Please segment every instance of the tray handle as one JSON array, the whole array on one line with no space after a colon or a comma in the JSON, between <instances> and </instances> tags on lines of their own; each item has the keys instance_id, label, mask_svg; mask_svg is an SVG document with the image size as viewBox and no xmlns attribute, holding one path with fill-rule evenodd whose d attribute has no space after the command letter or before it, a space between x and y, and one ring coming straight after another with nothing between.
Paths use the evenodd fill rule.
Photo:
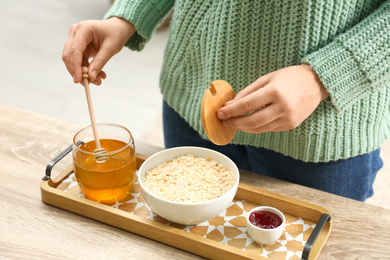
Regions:
<instances>
[{"instance_id":1,"label":"tray handle","mask_svg":"<svg viewBox=\"0 0 390 260\"><path fill-rule=\"evenodd\" d=\"M309 259L309 255L312 248L318 236L327 222L331 221L332 218L331 217L329 214L323 213L321 217L315 227L313 231L307 241L305 245L302 253L302 257L301 259L305 260Z\"/></svg>"},{"instance_id":2,"label":"tray handle","mask_svg":"<svg viewBox=\"0 0 390 260\"><path fill-rule=\"evenodd\" d=\"M55 164L57 163L63 158L70 152L73 150L73 144L71 145L58 155L51 161L49 163L46 168L45 174L42 179L42 180L47 181L49 180L51 176L51 172Z\"/></svg>"}]
</instances>

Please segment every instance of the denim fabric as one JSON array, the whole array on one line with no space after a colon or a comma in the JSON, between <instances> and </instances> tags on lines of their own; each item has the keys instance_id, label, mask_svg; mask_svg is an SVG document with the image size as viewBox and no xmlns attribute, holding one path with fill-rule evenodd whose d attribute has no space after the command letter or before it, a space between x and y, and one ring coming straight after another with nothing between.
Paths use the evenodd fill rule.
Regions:
<instances>
[{"instance_id":1,"label":"denim fabric","mask_svg":"<svg viewBox=\"0 0 390 260\"><path fill-rule=\"evenodd\" d=\"M325 163L309 163L265 149L251 146L233 145L218 146L209 141L204 139L178 114L163 101L163 124L165 144L166 148L181 146L198 146L212 149L220 152L226 155L234 161L238 168L298 184L361 201L365 201L369 197L373 196L373 183L377 173L383 166L379 149L366 154L343 160L333 161Z\"/></svg>"}]
</instances>

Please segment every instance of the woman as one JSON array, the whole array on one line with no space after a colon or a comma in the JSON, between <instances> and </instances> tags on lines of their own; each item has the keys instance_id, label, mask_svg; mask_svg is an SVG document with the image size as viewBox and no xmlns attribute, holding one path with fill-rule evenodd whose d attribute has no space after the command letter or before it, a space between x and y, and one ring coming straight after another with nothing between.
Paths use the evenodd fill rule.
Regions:
<instances>
[{"instance_id":1,"label":"woman","mask_svg":"<svg viewBox=\"0 0 390 260\"><path fill-rule=\"evenodd\" d=\"M81 82L81 65L88 65L90 81L98 85L106 76L102 69L108 60L125 46L133 50L140 51L151 37L153 31L174 6L174 11L159 84L163 95L164 134L166 147L185 145L205 146L225 153L241 168L363 201L373 194L372 186L377 172L382 166L379 150L380 145L389 137L390 129L390 1L368 0L344 1L289 1L179 0L175 1L117 0L102 21L87 21L71 26L63 53L63 60L75 83ZM200 106L204 90L208 88L211 81L221 79L230 83L237 94L236 98L220 109L217 114L224 124L239 130L230 144L225 146L217 146L208 141L202 126L200 116Z\"/></svg>"}]
</instances>

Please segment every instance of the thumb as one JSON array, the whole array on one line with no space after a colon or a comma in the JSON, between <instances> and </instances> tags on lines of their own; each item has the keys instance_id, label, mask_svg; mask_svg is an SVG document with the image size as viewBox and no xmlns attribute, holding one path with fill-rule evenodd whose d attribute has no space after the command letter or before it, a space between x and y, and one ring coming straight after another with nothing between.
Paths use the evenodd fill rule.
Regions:
<instances>
[{"instance_id":1,"label":"thumb","mask_svg":"<svg viewBox=\"0 0 390 260\"><path fill-rule=\"evenodd\" d=\"M101 48L91 62L89 66L89 75L90 81L92 81L96 80L98 73L101 72L101 71L105 65L113 55L111 51L107 48Z\"/></svg>"}]
</instances>

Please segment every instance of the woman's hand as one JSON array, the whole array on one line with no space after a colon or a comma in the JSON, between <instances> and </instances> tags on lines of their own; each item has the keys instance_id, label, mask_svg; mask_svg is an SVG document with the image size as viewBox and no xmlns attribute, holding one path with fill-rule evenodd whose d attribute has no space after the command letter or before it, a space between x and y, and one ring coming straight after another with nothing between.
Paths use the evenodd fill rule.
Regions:
<instances>
[{"instance_id":1,"label":"woman's hand","mask_svg":"<svg viewBox=\"0 0 390 260\"><path fill-rule=\"evenodd\" d=\"M224 125L247 132L254 133L259 133L291 130L299 126L317 107L322 100L326 98L329 94L320 81L317 75L308 64L302 64L281 69L268 74L261 77L238 93L234 99L226 103L218 112L219 119L223 120Z\"/></svg>"},{"instance_id":2,"label":"woman's hand","mask_svg":"<svg viewBox=\"0 0 390 260\"><path fill-rule=\"evenodd\" d=\"M127 41L135 31L134 25L125 20L117 17L113 17L106 20L97 20L80 22L80 23L72 25L69 30L69 34L63 50L62 58L68 71L71 75L75 83L81 82L82 78L82 66L89 66L89 81L97 85L101 85L101 80L105 78L106 74L102 70L104 66L110 58L119 52ZM89 64L89 58L93 58L91 62Z\"/></svg>"}]
</instances>

